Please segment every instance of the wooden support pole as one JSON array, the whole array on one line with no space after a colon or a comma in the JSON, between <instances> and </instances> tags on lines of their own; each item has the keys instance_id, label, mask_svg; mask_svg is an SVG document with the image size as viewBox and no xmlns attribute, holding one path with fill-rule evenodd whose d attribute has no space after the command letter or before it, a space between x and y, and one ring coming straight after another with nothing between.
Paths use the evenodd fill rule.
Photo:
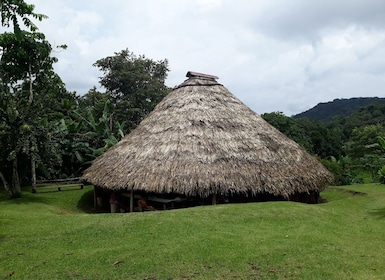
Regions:
<instances>
[{"instance_id":1,"label":"wooden support pole","mask_svg":"<svg viewBox=\"0 0 385 280\"><path fill-rule=\"evenodd\" d=\"M97 209L97 193L96 186L94 186L94 208Z\"/></svg>"},{"instance_id":2,"label":"wooden support pole","mask_svg":"<svg viewBox=\"0 0 385 280\"><path fill-rule=\"evenodd\" d=\"M134 210L134 193L133 189L131 189L130 194L130 212L133 212Z\"/></svg>"},{"instance_id":3,"label":"wooden support pole","mask_svg":"<svg viewBox=\"0 0 385 280\"><path fill-rule=\"evenodd\" d=\"M217 203L216 195L215 192L212 196L212 205L216 205Z\"/></svg>"}]
</instances>

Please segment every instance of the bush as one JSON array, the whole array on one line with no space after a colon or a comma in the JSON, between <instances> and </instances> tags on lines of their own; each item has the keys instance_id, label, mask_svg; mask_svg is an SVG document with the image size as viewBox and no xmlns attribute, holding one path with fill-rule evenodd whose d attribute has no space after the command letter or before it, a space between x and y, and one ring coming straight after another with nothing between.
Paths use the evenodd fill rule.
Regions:
<instances>
[{"instance_id":1,"label":"bush","mask_svg":"<svg viewBox=\"0 0 385 280\"><path fill-rule=\"evenodd\" d=\"M378 170L379 179L381 184L385 184L385 166L382 167L382 168Z\"/></svg>"},{"instance_id":2,"label":"bush","mask_svg":"<svg viewBox=\"0 0 385 280\"><path fill-rule=\"evenodd\" d=\"M334 184L337 185L349 185L351 184L353 179L353 175L351 174L350 169L345 166L340 162L342 161L330 160L326 160L324 158L321 162L334 176L335 180Z\"/></svg>"}]
</instances>

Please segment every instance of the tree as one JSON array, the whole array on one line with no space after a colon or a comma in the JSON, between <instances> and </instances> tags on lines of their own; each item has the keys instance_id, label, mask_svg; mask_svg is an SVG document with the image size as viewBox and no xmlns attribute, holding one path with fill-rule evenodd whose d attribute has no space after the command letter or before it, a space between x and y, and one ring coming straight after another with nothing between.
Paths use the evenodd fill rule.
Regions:
<instances>
[{"instance_id":1,"label":"tree","mask_svg":"<svg viewBox=\"0 0 385 280\"><path fill-rule=\"evenodd\" d=\"M117 121L115 125L117 129L115 134L110 121L110 101L106 100L104 104L102 115L96 120L92 112L92 107L86 107L83 111L82 109L83 114L75 111L75 113L78 117L79 120L85 124L85 129L84 138L87 142L89 146L89 154L92 160L101 154L114 145L120 140L124 137L124 130L125 122L121 123Z\"/></svg>"},{"instance_id":2,"label":"tree","mask_svg":"<svg viewBox=\"0 0 385 280\"><path fill-rule=\"evenodd\" d=\"M381 137L385 136L385 131L381 124L377 124L375 125L369 125L353 129L350 141L346 143L346 150L347 152L353 160L358 160L369 154L380 155L380 150L378 145L377 140L379 136Z\"/></svg>"},{"instance_id":3,"label":"tree","mask_svg":"<svg viewBox=\"0 0 385 280\"><path fill-rule=\"evenodd\" d=\"M384 164L384 160L377 138L385 136L385 131L381 124L377 124L375 125L369 125L362 127L353 129L350 141L345 143L345 148L346 152L352 159L355 164L366 170L370 171L373 181L375 181L378 169Z\"/></svg>"},{"instance_id":4,"label":"tree","mask_svg":"<svg viewBox=\"0 0 385 280\"><path fill-rule=\"evenodd\" d=\"M105 75L99 79L101 84L106 89L111 101L111 117L112 123L127 121L128 125L127 129L129 130L135 127L159 102L170 90L165 84L168 70L168 62L166 59L161 61L154 61L145 57L144 55L137 56L130 52L126 49L112 56L98 60L94 65L100 69Z\"/></svg>"},{"instance_id":5,"label":"tree","mask_svg":"<svg viewBox=\"0 0 385 280\"><path fill-rule=\"evenodd\" d=\"M40 21L48 17L46 15L35 13L34 11L35 5L25 3L23 0L1 0L0 4L1 22L2 26L7 27L13 26L13 32L18 38L21 33L21 28L19 22L19 18L27 28L29 31L34 32L38 29L36 25L31 21L30 16Z\"/></svg>"},{"instance_id":6,"label":"tree","mask_svg":"<svg viewBox=\"0 0 385 280\"><path fill-rule=\"evenodd\" d=\"M37 32L37 28L29 18L31 17L41 20L47 16L34 13L34 6L19 0L0 1L2 25L9 28L12 22L14 32L5 32L0 35L0 52L1 56L0 65L1 93L0 100L2 106L0 112L1 129L0 137L5 151L1 160L4 165L0 171L9 168L8 164L4 164L5 158L12 163L12 172L6 172L12 174L12 184L9 188L10 197L17 197L21 195L19 172L19 163L21 155L26 155L30 161L30 172L33 184L36 180L36 161L40 158L38 153L39 139L44 138L47 133L46 128L42 124L44 119L49 119L50 109L45 105L53 100L44 94L53 94L63 93L63 84L58 76L53 72L53 64L57 59L51 56L52 47L45 38L44 34ZM22 20L28 31L21 29L18 19Z\"/></svg>"},{"instance_id":7,"label":"tree","mask_svg":"<svg viewBox=\"0 0 385 280\"><path fill-rule=\"evenodd\" d=\"M352 176L350 168L351 161L349 157L347 156L341 156L337 159L333 156L331 156L330 159L325 159L321 160L322 164L334 175L334 183L337 185L348 185L352 183L353 176Z\"/></svg>"},{"instance_id":8,"label":"tree","mask_svg":"<svg viewBox=\"0 0 385 280\"><path fill-rule=\"evenodd\" d=\"M94 86L92 89L91 89L85 94L79 98L79 106L81 111L90 109L94 119L98 119L102 117L104 112L105 107L105 103L108 101L112 102L111 101L110 95L107 93L98 91ZM111 114L111 110L109 110L109 114ZM111 119L110 117L109 115L109 119Z\"/></svg>"},{"instance_id":9,"label":"tree","mask_svg":"<svg viewBox=\"0 0 385 280\"><path fill-rule=\"evenodd\" d=\"M385 184L385 166L382 166L378 171L379 179L382 184ZM385 138L381 136L378 136L377 139L379 145L382 151L385 151Z\"/></svg>"},{"instance_id":10,"label":"tree","mask_svg":"<svg viewBox=\"0 0 385 280\"><path fill-rule=\"evenodd\" d=\"M322 158L328 158L332 156L338 157L342 152L342 145L340 131L336 130L329 130L321 121L310 120L305 118L301 119L296 119L289 117L280 112L273 113L268 113L261 115L264 119L287 136L303 147L310 153L318 156Z\"/></svg>"},{"instance_id":11,"label":"tree","mask_svg":"<svg viewBox=\"0 0 385 280\"><path fill-rule=\"evenodd\" d=\"M298 125L302 130L304 134L308 135L311 143L311 147L310 152L322 158L329 158L330 156L339 157L343 153L342 146L341 132L336 129L328 129L323 122L314 120L314 121L305 118L303 119L297 119Z\"/></svg>"},{"instance_id":12,"label":"tree","mask_svg":"<svg viewBox=\"0 0 385 280\"><path fill-rule=\"evenodd\" d=\"M271 113L266 113L261 115L263 119L276 128L281 132L299 144L307 150L307 151L312 152L312 145L311 140L309 136L298 124L297 120L290 117L285 116L282 112L275 112Z\"/></svg>"}]
</instances>

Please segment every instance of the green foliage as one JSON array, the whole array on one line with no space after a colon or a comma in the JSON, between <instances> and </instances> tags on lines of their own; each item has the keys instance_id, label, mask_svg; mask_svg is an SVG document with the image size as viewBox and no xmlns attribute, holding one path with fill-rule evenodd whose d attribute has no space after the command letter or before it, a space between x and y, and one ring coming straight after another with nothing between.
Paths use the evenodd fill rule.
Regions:
<instances>
[{"instance_id":1,"label":"green foliage","mask_svg":"<svg viewBox=\"0 0 385 280\"><path fill-rule=\"evenodd\" d=\"M57 59L51 56L52 47L45 38L44 34L37 32L37 27L31 22L30 17L41 20L47 16L34 13L34 6L19 0L5 0L0 2L2 25L8 27L13 24L13 32L5 32L0 35L0 81L1 85L0 92L0 125L1 129L0 140L3 147L0 160L0 173L5 174L6 180L12 181L11 196L20 196L20 180L22 184L27 178L35 178L36 168L43 168L44 164L52 162L48 156L56 148L47 146L52 127L51 122L64 115L64 109L60 109L62 100L74 98L66 90L60 78L54 73L53 66ZM22 30L18 20L20 19L28 30Z\"/></svg>"},{"instance_id":2,"label":"green foliage","mask_svg":"<svg viewBox=\"0 0 385 280\"><path fill-rule=\"evenodd\" d=\"M339 115L335 117L327 123L327 127L332 128L339 128L342 132L342 141L349 141L351 136L354 129L360 128L371 125L385 125L385 104L381 103L377 104L373 104L365 107L362 107L352 114L347 116Z\"/></svg>"},{"instance_id":3,"label":"green foliage","mask_svg":"<svg viewBox=\"0 0 385 280\"><path fill-rule=\"evenodd\" d=\"M325 159L321 160L322 163L334 176L335 181L334 184L339 185L348 185L352 183L353 181L353 176L350 168L351 160L348 156L339 156L338 161L335 157L331 156L329 160Z\"/></svg>"},{"instance_id":4,"label":"green foliage","mask_svg":"<svg viewBox=\"0 0 385 280\"><path fill-rule=\"evenodd\" d=\"M360 163L363 168L364 169L369 171L371 175L372 182L377 182L378 169L382 167L385 163L385 158L382 156L370 154L368 154L366 155L360 159Z\"/></svg>"},{"instance_id":5,"label":"green foliage","mask_svg":"<svg viewBox=\"0 0 385 280\"><path fill-rule=\"evenodd\" d=\"M154 61L143 56L137 56L127 50L123 50L113 56L98 60L95 64L104 74L99 83L107 89L106 93L97 92L95 87L82 97L78 97L73 93L68 92L60 78L53 70L53 64L58 60L51 56L52 47L31 19L41 20L48 17L34 12L34 5L27 4L22 0L1 0L0 5L2 26L10 28L10 32L5 32L0 35L0 140L2 148L0 152L0 170L2 182L12 181L15 193L20 193L20 181L29 183L29 178L35 178L35 172L38 178L50 179L81 175L82 171L93 159L118 142L129 131L139 123L170 90L164 85L168 70L168 60ZM60 45L59 48L65 49L67 45Z\"/></svg>"},{"instance_id":6,"label":"green foliage","mask_svg":"<svg viewBox=\"0 0 385 280\"><path fill-rule=\"evenodd\" d=\"M134 128L159 102L169 91L165 84L168 70L168 60L158 61L154 61L145 57L144 55L137 56L130 52L126 49L112 56L98 60L94 65L100 69L105 75L100 79L100 84L106 89L111 101L113 117L113 122L117 121L120 123L127 121L128 129Z\"/></svg>"},{"instance_id":7,"label":"green foliage","mask_svg":"<svg viewBox=\"0 0 385 280\"><path fill-rule=\"evenodd\" d=\"M103 112L104 114L105 105L107 101L111 102L109 94L105 92L101 92L97 91L96 87L94 87L91 89L85 94L79 98L79 110L80 112L84 110L91 110L92 116L93 114L94 119L98 119L102 118ZM112 114L111 110L109 113Z\"/></svg>"},{"instance_id":8,"label":"green foliage","mask_svg":"<svg viewBox=\"0 0 385 280\"><path fill-rule=\"evenodd\" d=\"M19 22L20 19L26 27L32 32L37 31L37 26L31 21L30 17L34 18L40 21L48 17L46 15L35 13L34 11L35 5L25 3L23 0L1 0L0 4L0 8L1 22L2 26L8 27L13 26L13 31L18 37L22 29L21 28Z\"/></svg>"},{"instance_id":9,"label":"green foliage","mask_svg":"<svg viewBox=\"0 0 385 280\"><path fill-rule=\"evenodd\" d=\"M295 119L284 115L280 112L273 113L267 113L261 115L264 119L287 136L295 141L303 147L310 153L318 156L322 158L326 158L332 156L337 156L342 153L341 140L338 130L330 130L322 123L318 121L311 121L307 119Z\"/></svg>"},{"instance_id":10,"label":"green foliage","mask_svg":"<svg viewBox=\"0 0 385 280\"><path fill-rule=\"evenodd\" d=\"M379 179L380 183L385 184L385 166L384 166L378 170Z\"/></svg>"},{"instance_id":11,"label":"green foliage","mask_svg":"<svg viewBox=\"0 0 385 280\"><path fill-rule=\"evenodd\" d=\"M104 104L104 106L102 114L98 120L95 120L91 107L85 107L81 112L78 110L74 111L74 113L77 117L80 123L84 123L85 125L83 138L88 144L88 146L91 152L91 160L100 155L115 144L124 137L124 130L125 122L119 123L121 122L116 121L115 126L111 123L111 117L110 108L111 102L107 99ZM114 126L116 129L116 133L114 133Z\"/></svg>"},{"instance_id":12,"label":"green foliage","mask_svg":"<svg viewBox=\"0 0 385 280\"><path fill-rule=\"evenodd\" d=\"M385 135L385 131L382 125L378 124L374 125L369 125L353 129L351 136L350 141L346 143L346 152L351 155L351 157L359 159L363 157L368 154L379 155L381 152L380 148L378 144L377 138Z\"/></svg>"},{"instance_id":13,"label":"green foliage","mask_svg":"<svg viewBox=\"0 0 385 280\"><path fill-rule=\"evenodd\" d=\"M383 167L378 170L379 180L382 184L385 184L385 166L381 166ZM382 151L385 151L385 139L383 137L379 136L378 135L377 140Z\"/></svg>"},{"instance_id":14,"label":"green foliage","mask_svg":"<svg viewBox=\"0 0 385 280\"><path fill-rule=\"evenodd\" d=\"M305 133L299 122L292 118L286 116L281 112L275 112L273 113L266 113L261 115L261 117L284 134L298 143L309 151L312 150L312 143L309 134Z\"/></svg>"},{"instance_id":15,"label":"green foliage","mask_svg":"<svg viewBox=\"0 0 385 280\"><path fill-rule=\"evenodd\" d=\"M385 159L383 152L385 149L385 131L384 127L385 123L385 105L382 99L375 98L361 99L348 100L350 101L357 101L356 105L361 103L378 101L378 104L371 104L361 108L357 107L351 108L350 115L342 115L348 112L349 106L342 108L341 111L334 109L333 114L335 116L331 121L323 122L307 119L299 119L297 114L296 119L287 117L280 113L263 114L262 117L282 132L305 148L310 153L316 155L322 159L324 164L335 176L338 184L349 184L353 182L361 182L363 179L356 178L354 173L359 174L366 174L368 170L371 175L371 182L377 182L378 169L385 165ZM348 156L350 160L350 164L349 172L343 169L338 160L329 160L331 157L340 158ZM332 104L324 104L321 106L317 106L317 110L327 107ZM333 101L333 104L341 102ZM347 100L341 101L345 104Z\"/></svg>"},{"instance_id":16,"label":"green foliage","mask_svg":"<svg viewBox=\"0 0 385 280\"><path fill-rule=\"evenodd\" d=\"M43 72L52 69L52 64L57 60L49 56L52 50L51 45L45 39L44 34L35 32L36 33L31 33L21 30L19 36L13 33L8 33L6 32L0 35L1 59L1 79L8 83L14 84L21 80L30 79L30 75L36 75L40 72Z\"/></svg>"},{"instance_id":17,"label":"green foliage","mask_svg":"<svg viewBox=\"0 0 385 280\"><path fill-rule=\"evenodd\" d=\"M381 149L384 151L385 151L385 139L383 137L379 136L377 138L378 144L379 144Z\"/></svg>"}]
</instances>

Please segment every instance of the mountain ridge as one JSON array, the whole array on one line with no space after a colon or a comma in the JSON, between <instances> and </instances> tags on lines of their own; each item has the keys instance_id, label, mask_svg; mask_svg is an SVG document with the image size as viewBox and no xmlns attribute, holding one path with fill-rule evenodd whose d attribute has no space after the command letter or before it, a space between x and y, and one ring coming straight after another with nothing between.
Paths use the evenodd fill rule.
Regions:
<instances>
[{"instance_id":1,"label":"mountain ridge","mask_svg":"<svg viewBox=\"0 0 385 280\"><path fill-rule=\"evenodd\" d=\"M332 120L334 117L339 115L348 116L356 112L361 108L369 105L385 103L385 98L375 97L353 97L355 98L343 99L335 99L332 101L320 103L312 108L301 113L291 116L296 119L302 118L306 118L312 120L320 120L326 122Z\"/></svg>"}]
</instances>

